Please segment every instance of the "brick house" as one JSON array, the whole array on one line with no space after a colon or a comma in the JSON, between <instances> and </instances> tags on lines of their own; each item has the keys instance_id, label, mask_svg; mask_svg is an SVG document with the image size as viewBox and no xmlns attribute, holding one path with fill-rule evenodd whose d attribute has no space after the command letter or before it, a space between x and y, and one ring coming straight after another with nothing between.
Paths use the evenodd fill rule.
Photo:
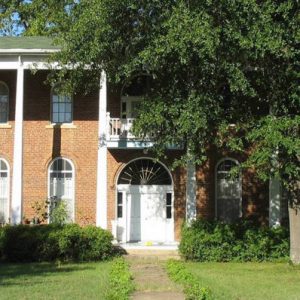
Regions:
<instances>
[{"instance_id":1,"label":"brick house","mask_svg":"<svg viewBox=\"0 0 300 300\"><path fill-rule=\"evenodd\" d=\"M258 181L253 170L242 172L236 179L231 179L226 176L232 167L239 163L243 158L227 153L218 153L212 149L207 162L202 166L196 166L192 163L186 168L182 167L171 171L169 166L173 159L180 154L181 149L173 148L168 149L168 160L159 162L153 160L149 148L152 144L151 139L143 141L133 136L130 130L141 95L122 89L110 88L103 74L101 90L85 96L80 95L66 96L59 93L55 88L44 83L49 72L49 65L45 62L49 54L60 49L51 45L51 41L46 38L36 37L24 37L20 38L0 38L0 223L10 222L15 224L34 217L33 203L55 196L66 201L70 220L82 224L93 224L112 230L118 240L125 242L134 241L174 242L180 238L180 228L185 219L193 219L198 216L210 219L217 218L228 222L241 217L255 218L265 223L269 221L271 225L279 223L284 215L281 206L281 195L279 182L271 181L269 186Z\"/></svg>"}]
</instances>

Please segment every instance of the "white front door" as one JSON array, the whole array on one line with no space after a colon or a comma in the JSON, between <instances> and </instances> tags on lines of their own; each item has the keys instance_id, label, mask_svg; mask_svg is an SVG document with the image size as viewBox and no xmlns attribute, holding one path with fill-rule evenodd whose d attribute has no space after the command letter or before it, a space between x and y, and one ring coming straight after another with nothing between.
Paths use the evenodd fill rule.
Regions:
<instances>
[{"instance_id":1,"label":"white front door","mask_svg":"<svg viewBox=\"0 0 300 300\"><path fill-rule=\"evenodd\" d=\"M135 186L130 188L127 194L127 229L126 227L127 235L127 241L146 241L159 242L174 241L174 226L172 204L168 203L167 206L167 194L172 197L171 187L167 186L148 186Z\"/></svg>"},{"instance_id":2,"label":"white front door","mask_svg":"<svg viewBox=\"0 0 300 300\"><path fill-rule=\"evenodd\" d=\"M129 237L129 241L133 242L134 241L140 241L141 239L141 195L137 193L128 194L127 202L128 204L128 209L127 211L129 216L127 219L129 220L128 229Z\"/></svg>"}]
</instances>

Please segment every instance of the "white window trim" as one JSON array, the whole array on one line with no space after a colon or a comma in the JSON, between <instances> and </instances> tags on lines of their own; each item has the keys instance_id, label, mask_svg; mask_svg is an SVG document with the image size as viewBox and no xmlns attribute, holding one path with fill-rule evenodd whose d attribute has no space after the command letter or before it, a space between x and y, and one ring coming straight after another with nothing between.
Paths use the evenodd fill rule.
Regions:
<instances>
[{"instance_id":1,"label":"white window trim","mask_svg":"<svg viewBox=\"0 0 300 300\"><path fill-rule=\"evenodd\" d=\"M1 123L0 121L0 129L1 127L4 128L12 128L10 127L6 127L9 126L9 114L10 98L10 90L7 84L5 83L7 82L1 81L0 80L0 85L2 84L7 88L8 92L8 96L7 111L7 122L6 122Z\"/></svg>"},{"instance_id":2,"label":"white window trim","mask_svg":"<svg viewBox=\"0 0 300 300\"><path fill-rule=\"evenodd\" d=\"M239 161L230 157L226 157L219 160L215 167L214 174L215 172L215 219L218 220L218 191L217 193L218 187L218 180L217 176L218 168L220 164L227 160L233 161L237 166L241 166L240 165ZM239 172L239 183L238 181L239 187L239 195L240 193L239 202L239 217L241 217L243 216L242 211L242 174L243 173Z\"/></svg>"},{"instance_id":3,"label":"white window trim","mask_svg":"<svg viewBox=\"0 0 300 300\"><path fill-rule=\"evenodd\" d=\"M50 127L52 128L56 126L58 127L65 128L69 128L67 127L74 128L74 122L74 96L72 95L70 95L71 101L71 117L72 121L70 122L53 122L53 96L55 95L54 91L57 86L58 85L54 85L51 89L50 98Z\"/></svg>"},{"instance_id":4,"label":"white window trim","mask_svg":"<svg viewBox=\"0 0 300 300\"><path fill-rule=\"evenodd\" d=\"M51 176L50 178L51 171L50 169L53 164L58 160L61 159L65 160L70 163L72 167L72 171L66 171L72 173L73 183L73 191L72 195L73 205L72 222L75 222L75 206L76 208L75 201L75 195L76 183L75 178L76 180L75 173L75 167L73 161L63 156L59 156L61 157L57 157L50 161L49 165L48 166L48 174L47 185L48 193L47 191L48 196L48 200L51 197L50 192L50 184ZM48 224L50 224L50 221L48 217ZM49 214L49 209L48 212Z\"/></svg>"},{"instance_id":5,"label":"white window trim","mask_svg":"<svg viewBox=\"0 0 300 300\"><path fill-rule=\"evenodd\" d=\"M7 201L8 201L7 209L7 213L8 219L7 221L9 221L11 216L10 214L11 206L10 195L11 197L10 188L10 166L7 160L2 157L0 157L0 162L2 161L6 164L7 168L8 184L7 188L8 190L8 197Z\"/></svg>"}]
</instances>

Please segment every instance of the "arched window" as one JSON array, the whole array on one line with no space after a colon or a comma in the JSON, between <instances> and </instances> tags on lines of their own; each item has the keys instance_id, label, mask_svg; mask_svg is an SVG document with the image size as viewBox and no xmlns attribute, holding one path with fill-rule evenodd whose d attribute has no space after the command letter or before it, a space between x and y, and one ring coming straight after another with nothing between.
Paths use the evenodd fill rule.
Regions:
<instances>
[{"instance_id":1,"label":"arched window","mask_svg":"<svg viewBox=\"0 0 300 300\"><path fill-rule=\"evenodd\" d=\"M141 159L135 160L128 164L122 171L120 175L118 180L118 184L142 185L172 185L172 180L170 175L166 168L162 164L151 159L144 158L146 159Z\"/></svg>"},{"instance_id":2,"label":"arched window","mask_svg":"<svg viewBox=\"0 0 300 300\"><path fill-rule=\"evenodd\" d=\"M73 104L72 97L73 96L64 94L59 91L58 87L54 87L52 90L51 101L51 122L60 124L65 123L72 123L73 119Z\"/></svg>"},{"instance_id":3,"label":"arched window","mask_svg":"<svg viewBox=\"0 0 300 300\"><path fill-rule=\"evenodd\" d=\"M61 157L56 159L49 165L49 195L51 200L57 202L53 205L55 205L61 201L64 201L66 205L68 216L69 222L74 221L74 170L73 165L70 160Z\"/></svg>"},{"instance_id":4,"label":"arched window","mask_svg":"<svg viewBox=\"0 0 300 300\"><path fill-rule=\"evenodd\" d=\"M0 123L7 123L8 121L9 102L9 90L6 84L2 82L0 82Z\"/></svg>"},{"instance_id":5,"label":"arched window","mask_svg":"<svg viewBox=\"0 0 300 300\"><path fill-rule=\"evenodd\" d=\"M0 158L0 224L7 223L9 220L9 168L8 164L4 159Z\"/></svg>"},{"instance_id":6,"label":"arched window","mask_svg":"<svg viewBox=\"0 0 300 300\"><path fill-rule=\"evenodd\" d=\"M242 215L241 178L241 174L237 169L237 173L231 172L233 168L238 167L239 163L235 160L228 158L219 162L216 169L216 217L220 220L228 222L232 222L238 219Z\"/></svg>"}]
</instances>

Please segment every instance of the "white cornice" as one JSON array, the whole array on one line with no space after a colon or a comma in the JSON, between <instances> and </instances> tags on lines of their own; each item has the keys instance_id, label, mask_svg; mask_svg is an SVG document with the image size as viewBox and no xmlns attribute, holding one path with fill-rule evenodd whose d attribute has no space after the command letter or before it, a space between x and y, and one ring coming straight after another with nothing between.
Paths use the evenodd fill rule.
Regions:
<instances>
[{"instance_id":1,"label":"white cornice","mask_svg":"<svg viewBox=\"0 0 300 300\"><path fill-rule=\"evenodd\" d=\"M46 54L55 53L60 51L60 49L0 49L0 54Z\"/></svg>"}]
</instances>

